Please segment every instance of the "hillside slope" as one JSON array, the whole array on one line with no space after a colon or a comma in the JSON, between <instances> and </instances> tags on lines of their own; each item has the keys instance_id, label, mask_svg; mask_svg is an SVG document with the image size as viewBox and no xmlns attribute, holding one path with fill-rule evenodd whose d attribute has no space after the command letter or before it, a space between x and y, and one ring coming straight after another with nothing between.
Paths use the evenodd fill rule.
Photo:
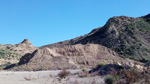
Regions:
<instances>
[{"instance_id":1,"label":"hillside slope","mask_svg":"<svg viewBox=\"0 0 150 84\"><path fill-rule=\"evenodd\" d=\"M20 59L20 61L16 67L11 68L11 70L41 70L58 69L71 69L86 68L84 67L90 68L94 67L100 63L108 64L111 63L115 63L122 64L131 65L135 64L135 62L131 60L124 58L113 51L103 46L96 44L87 44L85 45L79 44L71 46L65 46L61 48L53 47L55 48L47 48L39 49L35 50L32 54L27 54Z\"/></svg>"},{"instance_id":2,"label":"hillside slope","mask_svg":"<svg viewBox=\"0 0 150 84\"><path fill-rule=\"evenodd\" d=\"M55 47L58 47L67 45L84 44L92 43L95 44L99 44L109 48L124 56L132 59L144 61L145 60L150 60L150 14L148 14L148 15L137 18L129 17L125 16L113 17L108 20L106 24L102 27L100 27L91 31L90 33L80 37L62 42L57 43L43 46L41 48L45 47L49 47L49 48L57 46Z\"/></svg>"},{"instance_id":3,"label":"hillside slope","mask_svg":"<svg viewBox=\"0 0 150 84\"><path fill-rule=\"evenodd\" d=\"M28 39L23 40L21 43L14 45L8 44L4 45L0 45L0 68L4 68L4 67L13 63L15 63L19 62L20 58L27 53L31 53L32 52L36 49L38 49L32 45Z\"/></svg>"}]
</instances>

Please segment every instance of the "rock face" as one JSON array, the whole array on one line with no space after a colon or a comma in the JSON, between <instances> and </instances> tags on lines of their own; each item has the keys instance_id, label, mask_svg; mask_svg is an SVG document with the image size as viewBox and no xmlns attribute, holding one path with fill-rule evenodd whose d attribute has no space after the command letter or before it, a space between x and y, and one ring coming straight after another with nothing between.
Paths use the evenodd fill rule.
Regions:
<instances>
[{"instance_id":1,"label":"rock face","mask_svg":"<svg viewBox=\"0 0 150 84\"><path fill-rule=\"evenodd\" d=\"M113 51L103 46L96 44L87 44L85 45L79 44L71 46L65 46L61 48L54 47L52 48L47 48L47 47L40 49L35 50L32 54L30 54L23 56L18 64L20 65L11 69L14 70L41 70L58 69L74 69L86 67L88 68L96 66L99 63L109 64L110 63L121 63L125 64L134 63L134 61L124 58Z\"/></svg>"}]
</instances>

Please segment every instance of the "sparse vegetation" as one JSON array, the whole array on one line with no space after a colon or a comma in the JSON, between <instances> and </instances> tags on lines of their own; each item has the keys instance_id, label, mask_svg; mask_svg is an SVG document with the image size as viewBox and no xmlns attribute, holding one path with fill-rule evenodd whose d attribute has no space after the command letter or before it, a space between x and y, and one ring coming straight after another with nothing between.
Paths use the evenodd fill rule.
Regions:
<instances>
[{"instance_id":1,"label":"sparse vegetation","mask_svg":"<svg viewBox=\"0 0 150 84\"><path fill-rule=\"evenodd\" d=\"M98 63L97 68L99 68L105 65L104 63Z\"/></svg>"},{"instance_id":2,"label":"sparse vegetation","mask_svg":"<svg viewBox=\"0 0 150 84\"><path fill-rule=\"evenodd\" d=\"M21 56L17 53L15 53L15 52L8 49L4 49L0 48L0 58L3 59L9 59L7 60L14 59L19 59L20 57Z\"/></svg>"},{"instance_id":3,"label":"sparse vegetation","mask_svg":"<svg viewBox=\"0 0 150 84\"><path fill-rule=\"evenodd\" d=\"M62 70L59 74L58 72L58 75L60 79L67 77L70 73L70 72L66 70Z\"/></svg>"},{"instance_id":4,"label":"sparse vegetation","mask_svg":"<svg viewBox=\"0 0 150 84\"><path fill-rule=\"evenodd\" d=\"M88 72L88 71L84 72L80 72L78 73L78 77L82 78L87 77L91 76L90 75Z\"/></svg>"},{"instance_id":5,"label":"sparse vegetation","mask_svg":"<svg viewBox=\"0 0 150 84\"><path fill-rule=\"evenodd\" d=\"M143 69L142 71L132 68L125 68L124 66L124 69L116 70L118 71L112 70L111 73L109 75L113 76L109 78L112 79L110 80L114 79L116 84L129 84L136 83L145 84L149 84L150 83L149 78L150 78L150 74L149 69Z\"/></svg>"},{"instance_id":6,"label":"sparse vegetation","mask_svg":"<svg viewBox=\"0 0 150 84\"><path fill-rule=\"evenodd\" d=\"M114 76L108 75L107 75L104 80L106 84L113 84L115 81L113 77Z\"/></svg>"},{"instance_id":7,"label":"sparse vegetation","mask_svg":"<svg viewBox=\"0 0 150 84\"><path fill-rule=\"evenodd\" d=\"M9 62L7 62L1 65L0 66L0 70L4 69L6 66L11 65L11 63Z\"/></svg>"},{"instance_id":8,"label":"sparse vegetation","mask_svg":"<svg viewBox=\"0 0 150 84\"><path fill-rule=\"evenodd\" d=\"M150 69L145 67L145 68L142 69L144 70L136 69L135 68L136 66L131 67L126 65L122 65L122 66L114 64L107 64L109 65L104 65L105 68L100 68L92 70L92 73L90 70L90 74L95 73L96 73L96 75L104 76L105 74L104 82L107 84L114 84L112 83L117 84L150 84L149 77L150 79Z\"/></svg>"},{"instance_id":9,"label":"sparse vegetation","mask_svg":"<svg viewBox=\"0 0 150 84\"><path fill-rule=\"evenodd\" d=\"M88 70L85 68L83 68L82 71L85 72Z\"/></svg>"}]
</instances>

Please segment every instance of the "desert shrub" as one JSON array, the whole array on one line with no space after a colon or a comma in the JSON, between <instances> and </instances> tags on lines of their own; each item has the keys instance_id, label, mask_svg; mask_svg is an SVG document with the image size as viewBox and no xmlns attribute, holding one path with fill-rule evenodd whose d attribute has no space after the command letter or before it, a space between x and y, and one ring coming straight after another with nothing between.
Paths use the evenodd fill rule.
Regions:
<instances>
[{"instance_id":1,"label":"desert shrub","mask_svg":"<svg viewBox=\"0 0 150 84\"><path fill-rule=\"evenodd\" d=\"M0 64L0 69L4 69L7 65L8 66L12 64L9 62L7 62L5 63L1 65Z\"/></svg>"},{"instance_id":2,"label":"desert shrub","mask_svg":"<svg viewBox=\"0 0 150 84\"><path fill-rule=\"evenodd\" d=\"M98 66L102 66L106 64L103 63L98 63Z\"/></svg>"},{"instance_id":3,"label":"desert shrub","mask_svg":"<svg viewBox=\"0 0 150 84\"><path fill-rule=\"evenodd\" d=\"M106 64L102 63L98 63L97 67L95 68L100 68Z\"/></svg>"},{"instance_id":4,"label":"desert shrub","mask_svg":"<svg viewBox=\"0 0 150 84\"><path fill-rule=\"evenodd\" d=\"M150 84L150 79L149 81L150 77L150 71L149 73L150 70L144 70L143 74L142 72L143 78L143 83L148 84Z\"/></svg>"},{"instance_id":5,"label":"desert shrub","mask_svg":"<svg viewBox=\"0 0 150 84\"><path fill-rule=\"evenodd\" d=\"M85 72L88 70L86 68L82 68L82 71Z\"/></svg>"},{"instance_id":6,"label":"desert shrub","mask_svg":"<svg viewBox=\"0 0 150 84\"><path fill-rule=\"evenodd\" d=\"M126 70L124 73L125 79L127 83L128 84L138 82L141 78L141 73L138 71L134 69L133 70L132 69L130 70Z\"/></svg>"},{"instance_id":7,"label":"desert shrub","mask_svg":"<svg viewBox=\"0 0 150 84\"><path fill-rule=\"evenodd\" d=\"M21 56L17 53L13 51L12 51L9 49L4 49L0 48L0 58L11 60L9 59L19 59Z\"/></svg>"},{"instance_id":8,"label":"desert shrub","mask_svg":"<svg viewBox=\"0 0 150 84\"><path fill-rule=\"evenodd\" d=\"M79 71L78 76L82 78L87 77L91 76L90 75L88 72L88 71L84 72L80 72Z\"/></svg>"},{"instance_id":9,"label":"desert shrub","mask_svg":"<svg viewBox=\"0 0 150 84\"><path fill-rule=\"evenodd\" d=\"M64 78L70 74L70 72L65 70L63 70L59 73L58 74L59 78L62 78L60 79Z\"/></svg>"},{"instance_id":10,"label":"desert shrub","mask_svg":"<svg viewBox=\"0 0 150 84\"><path fill-rule=\"evenodd\" d=\"M89 75L89 73L87 69L85 68L83 68L81 73L80 71L78 74L78 76L83 78L84 77L88 77Z\"/></svg>"},{"instance_id":11,"label":"desert shrub","mask_svg":"<svg viewBox=\"0 0 150 84\"><path fill-rule=\"evenodd\" d=\"M108 75L104 78L105 83L108 84L113 84L115 81L113 77L114 76Z\"/></svg>"},{"instance_id":12,"label":"desert shrub","mask_svg":"<svg viewBox=\"0 0 150 84\"><path fill-rule=\"evenodd\" d=\"M149 81L150 77L150 69L149 68L145 68L141 71L137 69L131 68L132 67L128 68L130 67L124 67L124 68L117 70L113 69L109 71L112 71L108 74L110 75L107 75L104 79L105 83L108 84L114 84L112 83L119 84L130 84L134 83L145 84L150 84L150 79Z\"/></svg>"},{"instance_id":13,"label":"desert shrub","mask_svg":"<svg viewBox=\"0 0 150 84\"><path fill-rule=\"evenodd\" d=\"M116 83L119 84L130 84L134 83L145 84L150 84L150 79L149 81L150 75L150 70L146 69L141 70L143 71L136 70L133 68L127 68L129 69L125 68L120 70L117 72L117 75L113 70L113 74L111 74L114 78Z\"/></svg>"}]
</instances>

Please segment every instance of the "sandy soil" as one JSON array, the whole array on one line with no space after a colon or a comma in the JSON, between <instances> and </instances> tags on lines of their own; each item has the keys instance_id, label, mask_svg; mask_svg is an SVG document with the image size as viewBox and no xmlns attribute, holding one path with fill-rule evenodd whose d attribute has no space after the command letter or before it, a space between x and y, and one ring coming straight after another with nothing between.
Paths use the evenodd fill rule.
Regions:
<instances>
[{"instance_id":1,"label":"sandy soil","mask_svg":"<svg viewBox=\"0 0 150 84\"><path fill-rule=\"evenodd\" d=\"M53 70L49 71L41 71L31 72L25 71L21 72L5 71L1 71L0 74L0 84L92 84L93 81L93 84L103 84L103 78L99 76L93 77L87 77L81 78L77 76L79 75L70 75L64 79L63 78L60 82L58 75L58 73L61 71L59 70ZM76 73L82 70L69 70L71 73L72 74Z\"/></svg>"}]
</instances>

